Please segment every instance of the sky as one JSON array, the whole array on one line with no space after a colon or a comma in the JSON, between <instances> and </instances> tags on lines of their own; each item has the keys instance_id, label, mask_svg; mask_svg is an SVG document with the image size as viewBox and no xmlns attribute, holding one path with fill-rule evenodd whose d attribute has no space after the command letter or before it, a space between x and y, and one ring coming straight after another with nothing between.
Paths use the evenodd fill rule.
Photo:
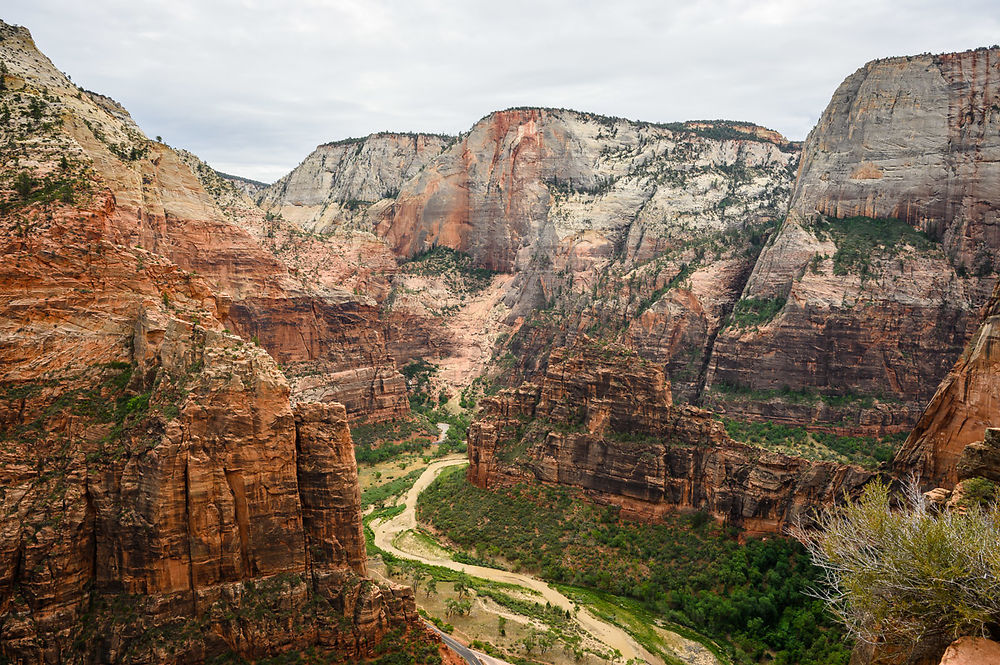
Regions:
<instances>
[{"instance_id":1,"label":"sky","mask_svg":"<svg viewBox=\"0 0 1000 665\"><path fill-rule=\"evenodd\" d=\"M560 107L654 122L720 118L756 122L798 140L805 138L841 81L869 60L898 55L965 50L1000 42L1000 0L687 0L511 0L487 2L469 0L3 0L1 19L29 28L39 48L77 84L120 101L148 135L193 152L219 170L269 182L290 171L319 143L386 130L458 134L492 111L515 106Z\"/></svg>"}]
</instances>

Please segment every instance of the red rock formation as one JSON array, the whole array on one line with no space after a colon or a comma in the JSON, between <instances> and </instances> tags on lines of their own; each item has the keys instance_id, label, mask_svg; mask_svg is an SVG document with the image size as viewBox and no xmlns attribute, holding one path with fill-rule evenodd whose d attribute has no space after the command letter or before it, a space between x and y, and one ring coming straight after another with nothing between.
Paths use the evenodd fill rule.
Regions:
<instances>
[{"instance_id":1,"label":"red rock formation","mask_svg":"<svg viewBox=\"0 0 1000 665\"><path fill-rule=\"evenodd\" d=\"M985 428L1000 426L1000 285L984 310L984 318L982 324L951 371L938 388L913 431L893 461L893 468L898 474L913 473L918 474L923 485L952 487L958 480L957 464L965 448L970 444L983 440Z\"/></svg>"},{"instance_id":2,"label":"red rock formation","mask_svg":"<svg viewBox=\"0 0 1000 665\"><path fill-rule=\"evenodd\" d=\"M318 340L304 355L270 343L288 337L284 330L304 325L300 317L282 321L277 312L309 308L317 320L333 321L351 318L366 305L350 295L290 274L288 268L237 223L227 217L182 156L165 145L146 139L124 109L106 97L82 93L36 49L27 32L4 27L7 37L0 45L6 66L25 81L25 94L45 96L50 121L60 120L57 142L31 142L52 128L20 118L14 132L32 145L28 153L58 150L69 160L86 164L112 193L115 201L105 220L107 240L118 244L144 248L169 259L180 268L200 275L218 295L227 297L232 304L220 300L219 314L226 325L242 334L251 330L282 362L323 360L342 364L347 356L355 359L354 369L370 370L368 386L345 389L345 396L360 389L370 393L388 389L374 400L347 400L351 417L357 419L394 417L408 412L402 379L384 345L384 332L362 335L350 330ZM382 402L380 413L362 410L371 402ZM377 316L370 308L368 325L378 331ZM271 314L261 309L263 303L276 306ZM361 345L349 347L352 340Z\"/></svg>"},{"instance_id":3,"label":"red rock formation","mask_svg":"<svg viewBox=\"0 0 1000 665\"><path fill-rule=\"evenodd\" d=\"M856 492L872 475L860 468L832 463L816 463L739 444L728 438L721 425L709 413L690 406L672 407L669 388L661 369L643 361L616 346L601 348L585 341L553 353L542 385L526 384L483 401L481 416L469 429L469 481L483 488L532 480L573 485L587 490L596 501L616 504L635 515L654 520L677 508L706 509L718 517L757 533L776 532L811 509L831 502L845 491Z\"/></svg>"},{"instance_id":4,"label":"red rock formation","mask_svg":"<svg viewBox=\"0 0 1000 665\"><path fill-rule=\"evenodd\" d=\"M106 142L118 141L108 101L62 94L68 84L34 48L26 32L0 23L2 59L27 82L18 100L8 99L14 121L0 128L0 144L29 154L16 167L29 175L29 188L8 189L16 174L6 165L0 179L0 402L0 659L21 663L200 663L231 655L253 660L312 647L354 658L371 654L389 629L417 626L412 590L380 586L365 578L364 546L359 524L359 493L346 414L340 405L291 404L289 384L267 352L225 330L223 320L232 295L220 296L214 287L239 295L243 288L271 293L270 278L247 267L265 265L268 259L225 254L197 259L212 279L183 270L165 255L130 245L149 223L119 201L118 194L140 191L110 186L105 174L129 170L134 153L112 142L117 151L88 153L75 139L73 117L88 117ZM57 97L68 126L26 121L28 99L54 104ZM168 230L141 237L166 253L177 251L181 239ZM162 200L181 197L190 180L164 186ZM192 224L206 243L224 226ZM121 159L120 167L93 168L91 156ZM131 165L145 176L146 165Z\"/></svg>"}]
</instances>

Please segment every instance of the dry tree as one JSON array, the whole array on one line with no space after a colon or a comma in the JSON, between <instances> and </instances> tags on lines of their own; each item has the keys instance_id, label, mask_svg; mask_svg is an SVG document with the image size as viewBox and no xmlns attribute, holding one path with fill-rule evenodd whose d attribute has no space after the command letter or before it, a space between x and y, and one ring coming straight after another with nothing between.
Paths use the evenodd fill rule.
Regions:
<instances>
[{"instance_id":1,"label":"dry tree","mask_svg":"<svg viewBox=\"0 0 1000 665\"><path fill-rule=\"evenodd\" d=\"M824 601L854 639L873 644L915 644L924 640L949 640L962 635L986 635L1000 620L1000 509L996 504L971 506L963 511L931 510L913 479L904 488L901 497L894 494L886 483L878 480L868 485L858 499L846 501L819 513L811 525L798 524L791 530L793 536L805 545L815 565L823 571L821 584L810 592Z\"/></svg>"}]
</instances>

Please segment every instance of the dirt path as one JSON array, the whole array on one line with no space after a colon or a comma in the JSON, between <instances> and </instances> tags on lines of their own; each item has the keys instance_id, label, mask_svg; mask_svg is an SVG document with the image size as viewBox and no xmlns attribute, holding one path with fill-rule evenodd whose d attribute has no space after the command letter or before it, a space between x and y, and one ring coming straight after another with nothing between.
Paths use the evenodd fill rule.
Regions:
<instances>
[{"instance_id":1,"label":"dirt path","mask_svg":"<svg viewBox=\"0 0 1000 665\"><path fill-rule=\"evenodd\" d=\"M574 618L586 632L609 647L618 650L626 660L635 659L654 665L662 665L663 661L649 653L623 630L598 619L587 610L576 605L562 594L537 578L522 574L455 562L449 559L430 557L397 549L393 544L395 537L402 532L417 528L415 509L417 498L445 468L465 463L467 459L463 456L445 458L431 463L406 495L403 512L387 521L376 521L372 523L375 544L380 548L401 558L444 567L484 579L523 586L538 592L546 601L564 610L571 610Z\"/></svg>"}]
</instances>

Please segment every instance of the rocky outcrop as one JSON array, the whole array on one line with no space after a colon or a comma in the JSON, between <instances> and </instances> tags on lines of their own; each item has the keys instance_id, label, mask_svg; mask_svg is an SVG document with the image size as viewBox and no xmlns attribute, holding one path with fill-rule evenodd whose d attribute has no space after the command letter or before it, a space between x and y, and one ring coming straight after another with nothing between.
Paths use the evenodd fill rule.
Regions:
<instances>
[{"instance_id":1,"label":"rocky outcrop","mask_svg":"<svg viewBox=\"0 0 1000 665\"><path fill-rule=\"evenodd\" d=\"M633 357L620 347L601 347L585 341L553 353L542 385L525 384L484 401L481 416L469 430L469 481L483 488L526 481L567 484L585 489L595 501L614 503L633 515L654 520L677 508L703 509L752 533L774 533L818 506L827 505L845 492L855 493L872 475L860 468L832 463L816 463L732 442L711 414L691 406L673 406L662 369Z\"/></svg>"},{"instance_id":2,"label":"rocky outcrop","mask_svg":"<svg viewBox=\"0 0 1000 665\"><path fill-rule=\"evenodd\" d=\"M1000 302L1000 286L985 309L982 323L951 371L941 383L916 426L893 461L893 467L897 473L915 473L923 485L952 487L959 478L958 465L964 451L969 445L982 440L986 428L1000 426Z\"/></svg>"},{"instance_id":3,"label":"rocky outcrop","mask_svg":"<svg viewBox=\"0 0 1000 665\"><path fill-rule=\"evenodd\" d=\"M443 246L469 254L480 267L512 275L502 297L509 343L495 352L498 357L510 352L519 360L513 372L503 372L510 385L543 371L549 349L571 342L576 333L626 340L650 360L665 364L683 399L697 398L705 359L729 309L739 296L769 227L786 207L797 157L797 146L757 126L724 122L657 125L564 110L535 108L500 111L483 118L402 187L396 199L371 210L379 233L400 257L422 256L430 247Z\"/></svg>"},{"instance_id":4,"label":"rocky outcrop","mask_svg":"<svg viewBox=\"0 0 1000 665\"><path fill-rule=\"evenodd\" d=\"M407 134L384 132L357 139L348 139L320 145L291 172L261 192L257 200L265 211L282 216L290 222L310 231L325 232L341 226L360 226L373 203L396 196L405 182L417 174L452 141L452 137L433 134Z\"/></svg>"},{"instance_id":5,"label":"rocky outcrop","mask_svg":"<svg viewBox=\"0 0 1000 665\"><path fill-rule=\"evenodd\" d=\"M803 214L818 213L837 218L859 216L899 219L926 231L943 242L946 255L972 273L994 271L1000 264L995 254L1000 242L995 223L1000 204L995 195L1000 176L1000 141L996 130L1000 123L1000 49L995 47L958 53L892 58L870 62L842 82L804 147L793 210Z\"/></svg>"},{"instance_id":6,"label":"rocky outcrop","mask_svg":"<svg viewBox=\"0 0 1000 665\"><path fill-rule=\"evenodd\" d=\"M142 248L165 257L181 269L200 275L219 297L218 314L223 323L249 341L256 335L268 351L286 362L326 361L341 364L348 355L357 359L352 368L372 380L360 389L378 395L370 400L347 400L350 416L358 420L398 416L409 411L401 390L402 377L396 373L374 313L367 314L373 334L331 331L305 354L296 355L270 341L285 339L290 328L304 326L300 316L283 320L277 313L310 310L312 319L328 322L349 319L366 303L349 303L353 295L290 273L288 267L239 224L232 210L222 211L216 199L222 192L222 182L242 196L236 187L216 174L213 181L203 181L195 159L145 137L123 108L105 97L79 90L36 49L28 33L4 26L6 38L0 44L0 52L8 68L24 81L21 113L9 129L11 138L22 143L30 156L55 160L58 167L47 175L36 169L38 177L70 184L88 168L113 195L113 202L104 218L106 239L117 244ZM27 99L41 100L41 119L34 119ZM346 395L360 390L356 385L339 391ZM378 413L364 409L381 403ZM348 348L349 339L360 343Z\"/></svg>"},{"instance_id":7,"label":"rocky outcrop","mask_svg":"<svg viewBox=\"0 0 1000 665\"><path fill-rule=\"evenodd\" d=\"M995 224L1000 173L999 50L982 49L964 53L887 59L868 64L843 82L806 142L788 218L760 256L736 309L772 304L778 309L750 326L732 327L720 333L707 375L710 406L732 413L744 412L746 405L724 394L727 387L759 392L782 389L833 397L822 419L830 423L846 422L863 429L904 430L912 424L978 324L977 312L994 286L1000 240ZM794 405L778 402L759 416L798 420Z\"/></svg>"},{"instance_id":8,"label":"rocky outcrop","mask_svg":"<svg viewBox=\"0 0 1000 665\"><path fill-rule=\"evenodd\" d=\"M981 637L966 636L958 639L948 647L941 659L940 665L987 665L993 663L1000 662L1000 643Z\"/></svg>"},{"instance_id":9,"label":"rocky outcrop","mask_svg":"<svg viewBox=\"0 0 1000 665\"><path fill-rule=\"evenodd\" d=\"M170 236L144 235L150 227L126 199L136 192L105 176L135 168L145 184L146 155L168 164L171 154L140 143L122 147L127 135L111 102L63 93L68 83L34 48L26 31L1 24L3 60L25 83L17 100L4 96L13 120L0 128L3 171L0 175L0 593L0 660L22 663L203 663L225 658L256 660L311 648L353 659L370 655L388 630L417 626L412 590L380 586L366 578L356 471L344 407L325 404L290 404L290 387L270 354L225 329L226 309L246 285L271 293L274 281L247 268L266 264L266 256L197 259L212 275L194 275L164 255L179 251ZM160 201L183 199L189 185L197 195L197 181L172 168L162 172ZM77 140L81 125L95 139L113 146L91 152ZM201 238L207 242L226 228L210 217L213 231ZM160 251L136 247L138 237ZM121 166L96 165L113 157ZM15 176L28 185L13 190Z\"/></svg>"}]
</instances>

